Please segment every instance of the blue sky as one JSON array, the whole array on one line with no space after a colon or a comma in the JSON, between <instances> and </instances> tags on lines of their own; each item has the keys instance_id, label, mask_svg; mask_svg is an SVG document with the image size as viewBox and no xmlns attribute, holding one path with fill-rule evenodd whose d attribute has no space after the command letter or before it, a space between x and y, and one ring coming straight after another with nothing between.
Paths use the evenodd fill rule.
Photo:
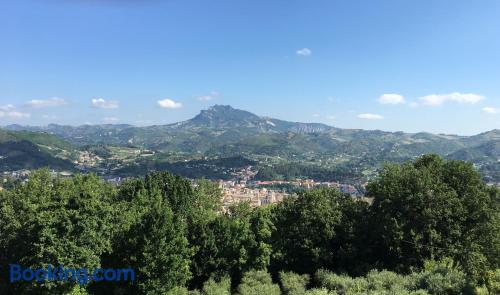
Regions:
<instances>
[{"instance_id":1,"label":"blue sky","mask_svg":"<svg viewBox=\"0 0 500 295\"><path fill-rule=\"evenodd\" d=\"M500 127L500 1L421 0L367 1L348 0L342 1L267 1L115 0L18 0L14 1L0 0L0 125L15 123L32 125L101 123L162 124L188 119L212 104L227 104L262 115L294 121L320 122L343 128L379 129L393 131L474 134Z\"/></svg>"}]
</instances>

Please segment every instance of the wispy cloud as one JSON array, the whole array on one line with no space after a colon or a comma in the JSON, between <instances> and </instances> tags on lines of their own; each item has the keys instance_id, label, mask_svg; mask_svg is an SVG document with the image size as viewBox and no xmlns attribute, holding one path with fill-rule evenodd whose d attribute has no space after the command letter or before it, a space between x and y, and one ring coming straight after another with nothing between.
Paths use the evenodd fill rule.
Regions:
<instances>
[{"instance_id":1,"label":"wispy cloud","mask_svg":"<svg viewBox=\"0 0 500 295\"><path fill-rule=\"evenodd\" d=\"M378 102L382 104L404 104L405 102L405 97L399 94L383 94L378 98Z\"/></svg>"},{"instance_id":2,"label":"wispy cloud","mask_svg":"<svg viewBox=\"0 0 500 295\"><path fill-rule=\"evenodd\" d=\"M34 99L29 101L25 103L25 107L26 106L30 108L42 108L56 106L66 105L67 101L62 98L55 97L43 100L39 99Z\"/></svg>"},{"instance_id":3,"label":"wispy cloud","mask_svg":"<svg viewBox=\"0 0 500 295\"><path fill-rule=\"evenodd\" d=\"M106 109L115 109L119 107L119 103L116 101L107 101L101 98L97 98L99 99L92 99L91 102L91 107L95 108Z\"/></svg>"},{"instance_id":4,"label":"wispy cloud","mask_svg":"<svg viewBox=\"0 0 500 295\"><path fill-rule=\"evenodd\" d=\"M173 101L172 99L166 98L162 100L158 100L157 103L161 108L175 109L180 108L182 107L182 103Z\"/></svg>"},{"instance_id":5,"label":"wispy cloud","mask_svg":"<svg viewBox=\"0 0 500 295\"><path fill-rule=\"evenodd\" d=\"M7 105L0 106L0 118L19 119L23 119L30 118L31 114L23 112L20 112L15 110L15 106L11 104L7 104Z\"/></svg>"},{"instance_id":6,"label":"wispy cloud","mask_svg":"<svg viewBox=\"0 0 500 295\"><path fill-rule=\"evenodd\" d=\"M20 119L23 119L30 118L31 115L28 113L21 112L15 111L0 111L0 118Z\"/></svg>"},{"instance_id":7,"label":"wispy cloud","mask_svg":"<svg viewBox=\"0 0 500 295\"><path fill-rule=\"evenodd\" d=\"M6 105L0 106L0 111L4 111L5 112L13 110L15 108L14 105L10 104L8 104Z\"/></svg>"},{"instance_id":8,"label":"wispy cloud","mask_svg":"<svg viewBox=\"0 0 500 295\"><path fill-rule=\"evenodd\" d=\"M312 51L308 48L303 48L296 51L296 53L297 55L302 56L308 56L312 55Z\"/></svg>"},{"instance_id":9,"label":"wispy cloud","mask_svg":"<svg viewBox=\"0 0 500 295\"><path fill-rule=\"evenodd\" d=\"M482 110L484 113L491 114L500 114L500 108L489 107L486 107L482 108Z\"/></svg>"},{"instance_id":10,"label":"wispy cloud","mask_svg":"<svg viewBox=\"0 0 500 295\"><path fill-rule=\"evenodd\" d=\"M452 102L461 103L474 104L484 99L484 97L478 94L470 93L464 93L454 92L447 94L433 94L425 96L419 98L423 105L432 106L438 106L443 104L447 102Z\"/></svg>"},{"instance_id":11,"label":"wispy cloud","mask_svg":"<svg viewBox=\"0 0 500 295\"><path fill-rule=\"evenodd\" d=\"M361 113L363 114L358 114L357 117L361 119L370 120L382 120L384 117L380 115L376 114L368 113Z\"/></svg>"},{"instance_id":12,"label":"wispy cloud","mask_svg":"<svg viewBox=\"0 0 500 295\"><path fill-rule=\"evenodd\" d=\"M220 96L220 93L216 91L212 91L210 94L206 95L201 95L196 97L197 100L202 101L211 101L215 99Z\"/></svg>"}]
</instances>

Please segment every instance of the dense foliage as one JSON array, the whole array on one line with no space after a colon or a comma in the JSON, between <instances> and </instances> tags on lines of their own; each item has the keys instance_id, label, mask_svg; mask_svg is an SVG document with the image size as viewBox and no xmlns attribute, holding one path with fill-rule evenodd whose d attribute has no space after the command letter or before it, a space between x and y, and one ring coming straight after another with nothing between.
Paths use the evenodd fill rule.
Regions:
<instances>
[{"instance_id":1,"label":"dense foliage","mask_svg":"<svg viewBox=\"0 0 500 295\"><path fill-rule=\"evenodd\" d=\"M276 205L252 209L244 203L222 211L220 190L215 184L204 180L195 182L164 172L157 172L113 186L92 175L77 175L69 179L53 178L48 170L35 171L26 183L16 182L0 192L0 294L263 294L475 294L498 294L500 282L500 194L498 189L485 185L472 165L458 161L446 161L433 154L402 165L389 165L367 186L367 194L373 201L368 203L330 189L302 191ZM33 268L62 265L78 268L133 268L137 273L135 281L121 282L92 282L80 286L73 282L8 282L9 263L16 263Z\"/></svg>"}]
</instances>

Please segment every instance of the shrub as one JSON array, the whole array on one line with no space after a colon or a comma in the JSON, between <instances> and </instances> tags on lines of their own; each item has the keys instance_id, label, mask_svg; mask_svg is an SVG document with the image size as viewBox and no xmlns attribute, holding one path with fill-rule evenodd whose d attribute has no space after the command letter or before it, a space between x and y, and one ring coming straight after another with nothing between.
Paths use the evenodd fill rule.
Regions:
<instances>
[{"instance_id":1,"label":"shrub","mask_svg":"<svg viewBox=\"0 0 500 295\"><path fill-rule=\"evenodd\" d=\"M500 294L500 269L496 269L495 271L491 271L487 272L486 286L487 286L488 291L492 294Z\"/></svg>"},{"instance_id":2,"label":"shrub","mask_svg":"<svg viewBox=\"0 0 500 295\"><path fill-rule=\"evenodd\" d=\"M194 294L187 289L188 288L182 287L174 287L174 288L166 292L165 295L189 295Z\"/></svg>"},{"instance_id":3,"label":"shrub","mask_svg":"<svg viewBox=\"0 0 500 295\"><path fill-rule=\"evenodd\" d=\"M426 261L424 267L424 271L419 273L413 274L411 280L415 284L414 289L423 289L427 290L429 294L442 295L455 295L472 294L474 293L468 281L465 273L454 266L451 260L446 260L446 259L439 262L431 261Z\"/></svg>"},{"instance_id":4,"label":"shrub","mask_svg":"<svg viewBox=\"0 0 500 295\"><path fill-rule=\"evenodd\" d=\"M283 291L285 295L302 295L306 293L306 287L309 282L309 275L301 275L291 272L280 272L280 278L282 286Z\"/></svg>"},{"instance_id":5,"label":"shrub","mask_svg":"<svg viewBox=\"0 0 500 295\"><path fill-rule=\"evenodd\" d=\"M316 275L316 281L321 287L333 293L331 294L346 295L427 295L430 293L416 287L417 284L409 282L409 277L402 276L389 271L378 271L374 270L369 272L366 277L353 278L345 275L338 275L325 270L319 270Z\"/></svg>"},{"instance_id":6,"label":"shrub","mask_svg":"<svg viewBox=\"0 0 500 295\"><path fill-rule=\"evenodd\" d=\"M265 271L250 271L245 273L241 283L238 287L238 293L241 295L261 295L265 294L268 295L281 295L280 289L278 285L272 283L272 280L269 274Z\"/></svg>"},{"instance_id":7,"label":"shrub","mask_svg":"<svg viewBox=\"0 0 500 295\"><path fill-rule=\"evenodd\" d=\"M230 295L231 293L231 282L229 278L228 277L224 277L218 282L217 282L213 279L209 279L203 286L203 294L206 295Z\"/></svg>"},{"instance_id":8,"label":"shrub","mask_svg":"<svg viewBox=\"0 0 500 295\"><path fill-rule=\"evenodd\" d=\"M76 285L67 293L64 294L69 295L88 295L88 293L85 288L78 285Z\"/></svg>"},{"instance_id":9,"label":"shrub","mask_svg":"<svg viewBox=\"0 0 500 295\"><path fill-rule=\"evenodd\" d=\"M335 292L330 292L325 288L315 288L310 290L309 290L304 294L309 295L337 295L337 293Z\"/></svg>"},{"instance_id":10,"label":"shrub","mask_svg":"<svg viewBox=\"0 0 500 295\"><path fill-rule=\"evenodd\" d=\"M406 289L406 278L393 272L387 271L382 271L372 270L367 274L366 278L368 285L368 289L371 290L382 291L380 290L395 291L402 291Z\"/></svg>"},{"instance_id":11,"label":"shrub","mask_svg":"<svg viewBox=\"0 0 500 295\"><path fill-rule=\"evenodd\" d=\"M346 275L338 275L329 271L325 270L319 270L316 274L316 279L319 286L335 292L341 295L346 294L354 294L354 292L360 292L368 290L368 284L365 278L352 278Z\"/></svg>"}]
</instances>

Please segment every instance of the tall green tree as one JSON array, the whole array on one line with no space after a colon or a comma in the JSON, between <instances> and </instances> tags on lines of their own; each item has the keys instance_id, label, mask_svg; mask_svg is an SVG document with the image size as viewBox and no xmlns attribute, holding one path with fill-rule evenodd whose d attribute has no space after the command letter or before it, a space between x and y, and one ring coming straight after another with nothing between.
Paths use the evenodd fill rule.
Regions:
<instances>
[{"instance_id":1,"label":"tall green tree","mask_svg":"<svg viewBox=\"0 0 500 295\"><path fill-rule=\"evenodd\" d=\"M498 253L498 231L491 231L498 223L498 189L488 188L472 165L461 161L446 161L435 155L425 155L413 162L400 165L387 165L378 177L367 186L367 195L374 198L371 210L372 239L374 264L400 271L408 271L416 267L422 267L425 259L440 259L444 257L450 257L461 264L470 275L480 276L483 270L498 267L498 259L493 257Z\"/></svg>"},{"instance_id":2,"label":"tall green tree","mask_svg":"<svg viewBox=\"0 0 500 295\"><path fill-rule=\"evenodd\" d=\"M0 198L0 223L1 232L0 245L2 276L9 273L6 269L8 264L19 264L23 267L32 269L47 268L49 264L56 267L61 266L78 269L83 268L93 269L101 265L100 257L103 253L111 251L111 238L114 228L113 209L110 202L115 192L113 188L94 175L77 175L69 179L53 178L47 169L35 171L31 174L28 182L23 185L19 184L10 191L2 194ZM7 281L2 279L1 293L18 292L25 293L29 292L58 294L72 289L76 282L55 282L3 284Z\"/></svg>"},{"instance_id":3,"label":"tall green tree","mask_svg":"<svg viewBox=\"0 0 500 295\"><path fill-rule=\"evenodd\" d=\"M96 283L90 288L93 292L101 294L110 293L157 294L165 293L179 286L184 286L191 277L190 266L193 251L188 242L186 216L191 209L181 198L182 193L188 199L193 197L193 190L186 188L187 181L167 174L154 174L142 179L136 179L123 184L116 199L116 204L120 211L120 229L113 238L113 252L103 258L107 267L120 268L131 268L135 270L136 278L134 282L116 283ZM171 208L176 207L177 213Z\"/></svg>"},{"instance_id":4,"label":"tall green tree","mask_svg":"<svg viewBox=\"0 0 500 295\"><path fill-rule=\"evenodd\" d=\"M314 190L302 192L298 197L291 197L286 199L273 210L274 218L274 224L277 230L273 232L273 256L272 267L273 271L285 270L289 270L301 273L313 273L318 269L324 267L332 267L335 254L332 248L332 241L336 234L335 229L341 222L342 214L338 200L340 194L337 190Z\"/></svg>"},{"instance_id":5,"label":"tall green tree","mask_svg":"<svg viewBox=\"0 0 500 295\"><path fill-rule=\"evenodd\" d=\"M191 242L196 251L192 262L193 278L190 286L198 287L210 277L221 278L228 275L237 286L244 272L255 269L264 271L269 265L272 250L270 240L273 229L269 210L264 208L253 209L246 203L233 206L224 214L220 214L207 222L199 222L190 228Z\"/></svg>"}]
</instances>

